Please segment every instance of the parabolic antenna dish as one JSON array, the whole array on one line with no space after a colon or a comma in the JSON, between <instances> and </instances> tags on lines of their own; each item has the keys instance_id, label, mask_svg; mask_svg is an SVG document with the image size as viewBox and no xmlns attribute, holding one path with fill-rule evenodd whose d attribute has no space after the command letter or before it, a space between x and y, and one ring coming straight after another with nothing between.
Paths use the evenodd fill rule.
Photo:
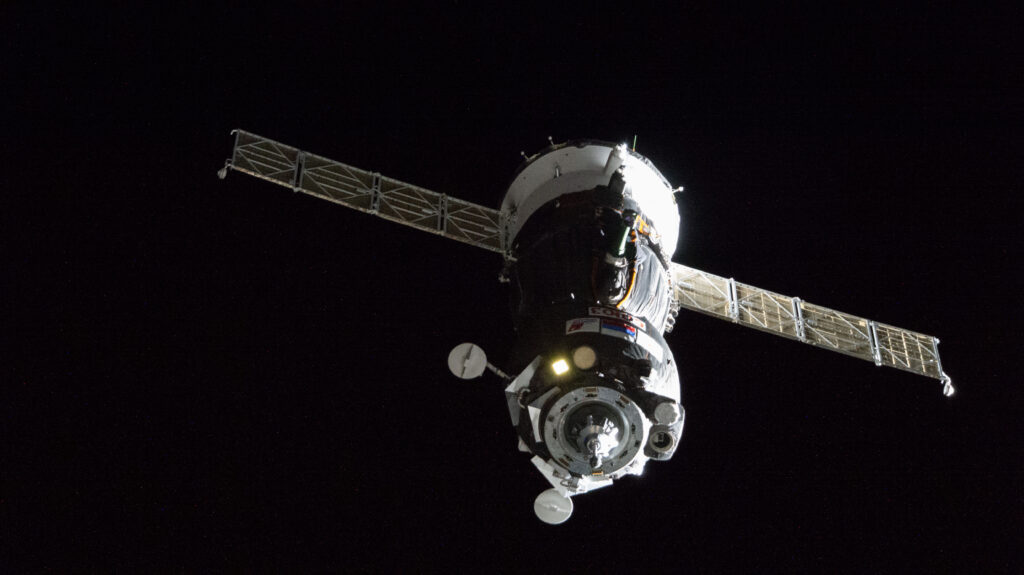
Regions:
<instances>
[{"instance_id":1,"label":"parabolic antenna dish","mask_svg":"<svg viewBox=\"0 0 1024 575\"><path fill-rule=\"evenodd\" d=\"M456 346L450 353L448 359L448 364L451 371L455 376L464 379L471 379L476 378L483 374L487 366L487 360L486 355L482 348L472 343L463 343Z\"/></svg>"},{"instance_id":2,"label":"parabolic antenna dish","mask_svg":"<svg viewBox=\"0 0 1024 575\"><path fill-rule=\"evenodd\" d=\"M552 488L544 491L535 499L534 508L536 514L540 520L548 524L557 525L562 523L569 519L573 511L574 506L572 500Z\"/></svg>"}]
</instances>

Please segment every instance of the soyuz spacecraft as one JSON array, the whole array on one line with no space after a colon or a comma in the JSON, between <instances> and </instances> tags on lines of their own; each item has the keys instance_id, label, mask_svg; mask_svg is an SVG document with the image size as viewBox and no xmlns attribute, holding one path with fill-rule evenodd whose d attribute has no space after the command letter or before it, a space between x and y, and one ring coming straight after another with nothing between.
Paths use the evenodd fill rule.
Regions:
<instances>
[{"instance_id":1,"label":"soyuz spacecraft","mask_svg":"<svg viewBox=\"0 0 1024 575\"><path fill-rule=\"evenodd\" d=\"M648 461L669 461L679 445L685 417L676 362L664 336L672 330L678 310L685 308L785 337L940 380L947 397L955 392L950 378L942 371L936 338L847 314L697 270L672 262L681 223L673 188L649 160L624 145L586 139L554 144L526 159L516 172L499 209L480 206L344 164L237 129L232 155L218 174L223 179L229 169L425 231L497 252L505 261L498 279L509 285L516 340L504 372L488 362L482 349L468 342L455 347L447 360L453 374L469 380L489 369L506 382L505 395L519 446L552 487L538 495L533 508L541 520L553 524L564 522L572 514L572 496L604 487L627 475L641 475Z\"/></svg>"}]
</instances>

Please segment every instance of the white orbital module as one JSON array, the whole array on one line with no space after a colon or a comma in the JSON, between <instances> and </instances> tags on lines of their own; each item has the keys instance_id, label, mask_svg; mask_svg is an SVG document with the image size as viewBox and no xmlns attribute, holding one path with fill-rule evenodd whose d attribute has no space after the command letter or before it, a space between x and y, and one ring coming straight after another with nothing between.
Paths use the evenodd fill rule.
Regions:
<instances>
[{"instance_id":1,"label":"white orbital module","mask_svg":"<svg viewBox=\"0 0 1024 575\"><path fill-rule=\"evenodd\" d=\"M620 169L630 185L632 194L650 223L662 234L663 249L667 260L674 254L679 234L680 218L673 190L667 181L648 159L630 150L623 144L615 145L602 142L584 140L552 146L528 159L515 176L502 202L502 212L513 215L509 227L510 236L515 237L531 214L544 204L564 194L589 190L601 185L607 185L613 173Z\"/></svg>"}]
</instances>

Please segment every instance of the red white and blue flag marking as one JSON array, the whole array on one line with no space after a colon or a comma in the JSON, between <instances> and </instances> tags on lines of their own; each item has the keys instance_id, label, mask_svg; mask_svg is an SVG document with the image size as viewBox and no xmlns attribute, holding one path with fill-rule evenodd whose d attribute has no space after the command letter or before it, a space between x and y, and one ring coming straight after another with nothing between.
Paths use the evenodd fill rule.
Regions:
<instances>
[{"instance_id":1,"label":"red white and blue flag marking","mask_svg":"<svg viewBox=\"0 0 1024 575\"><path fill-rule=\"evenodd\" d=\"M615 320L605 319L601 319L601 334L616 337L630 341L635 341L637 332L635 327L627 323Z\"/></svg>"}]
</instances>

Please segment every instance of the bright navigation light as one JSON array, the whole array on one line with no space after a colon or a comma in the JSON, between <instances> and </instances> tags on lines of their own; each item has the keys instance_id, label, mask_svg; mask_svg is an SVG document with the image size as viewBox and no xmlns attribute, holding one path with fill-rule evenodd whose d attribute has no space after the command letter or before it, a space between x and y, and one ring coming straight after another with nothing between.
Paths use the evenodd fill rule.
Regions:
<instances>
[{"instance_id":1,"label":"bright navigation light","mask_svg":"<svg viewBox=\"0 0 1024 575\"><path fill-rule=\"evenodd\" d=\"M569 370L569 366L565 359L559 359L553 362L551 366L556 375L561 375L565 373Z\"/></svg>"}]
</instances>

